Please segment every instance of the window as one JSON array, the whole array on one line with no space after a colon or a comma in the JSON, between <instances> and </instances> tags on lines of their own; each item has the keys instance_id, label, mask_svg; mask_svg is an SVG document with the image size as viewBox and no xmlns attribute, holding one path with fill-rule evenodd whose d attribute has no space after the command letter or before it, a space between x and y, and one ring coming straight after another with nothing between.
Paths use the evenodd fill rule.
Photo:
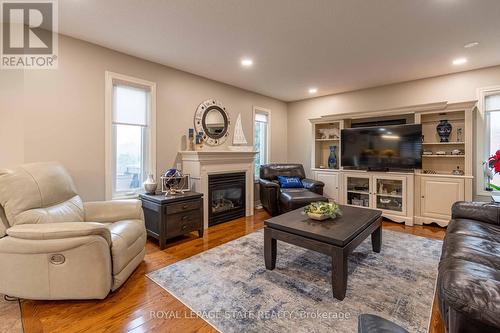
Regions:
<instances>
[{"instance_id":1,"label":"window","mask_svg":"<svg viewBox=\"0 0 500 333\"><path fill-rule=\"evenodd\" d=\"M256 155L254 164L255 178L259 178L260 166L261 165L269 163L269 151L270 135L269 131L270 125L270 111L262 108L254 107L254 149L258 152Z\"/></svg>"},{"instance_id":2,"label":"window","mask_svg":"<svg viewBox=\"0 0 500 333\"><path fill-rule=\"evenodd\" d=\"M500 150L500 91L496 91L488 94L484 97L484 109L485 113L486 133L486 142L485 146L487 154L486 155L485 160L487 160L489 156L495 154L497 150ZM500 174L497 174L489 181L493 184L500 187Z\"/></svg>"},{"instance_id":3,"label":"window","mask_svg":"<svg viewBox=\"0 0 500 333\"><path fill-rule=\"evenodd\" d=\"M106 188L106 199L134 197L141 191L143 183L149 173L155 174L155 84L153 83L113 73L107 72L106 77Z\"/></svg>"}]
</instances>

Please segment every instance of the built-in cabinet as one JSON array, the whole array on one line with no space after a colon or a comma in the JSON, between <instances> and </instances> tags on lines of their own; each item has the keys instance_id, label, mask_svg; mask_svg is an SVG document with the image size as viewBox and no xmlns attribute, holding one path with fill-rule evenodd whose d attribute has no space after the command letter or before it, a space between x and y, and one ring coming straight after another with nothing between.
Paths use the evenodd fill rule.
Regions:
<instances>
[{"instance_id":1,"label":"built-in cabinet","mask_svg":"<svg viewBox=\"0 0 500 333\"><path fill-rule=\"evenodd\" d=\"M407 225L436 223L441 226L446 226L451 218L451 207L455 201L472 200L473 176L473 113L476 101L458 103L435 103L398 109L355 114L326 116L311 120L313 137L311 165L312 177L325 183L324 195L341 204L378 209L383 212L383 216L396 222L403 222ZM426 153L422 158L422 168L409 173L356 171L343 169L341 163L341 144L340 131L355 121L371 121L390 117L393 119L399 117L422 124L422 147ZM436 130L437 125L445 121L452 125L452 130L447 142L442 142ZM336 151L337 165L328 165L329 153Z\"/></svg>"},{"instance_id":2,"label":"built-in cabinet","mask_svg":"<svg viewBox=\"0 0 500 333\"><path fill-rule=\"evenodd\" d=\"M422 217L430 218L445 219L449 217L449 207L456 201L464 200L464 180L457 178L455 179L451 178L429 177L420 177L421 190L421 195L420 199L421 205L421 210L420 212Z\"/></svg>"},{"instance_id":3,"label":"built-in cabinet","mask_svg":"<svg viewBox=\"0 0 500 333\"><path fill-rule=\"evenodd\" d=\"M472 186L472 177L456 177L448 176L444 177L437 175L418 175L416 178L416 193L415 208L418 213L415 219L416 223L423 224L435 223L441 226L446 226L451 218L451 207L456 201L472 200L472 193L470 189Z\"/></svg>"},{"instance_id":4,"label":"built-in cabinet","mask_svg":"<svg viewBox=\"0 0 500 333\"><path fill-rule=\"evenodd\" d=\"M413 225L413 189L414 175L411 173L407 174L401 173L355 172L343 172L343 200L340 202L346 205L377 209L382 210L383 216L396 222L400 222L409 225Z\"/></svg>"},{"instance_id":5,"label":"built-in cabinet","mask_svg":"<svg viewBox=\"0 0 500 333\"><path fill-rule=\"evenodd\" d=\"M340 172L333 172L318 170L315 174L314 178L319 181L321 181L325 184L324 189L324 195L329 198L330 198L336 202L340 202L340 186L339 181Z\"/></svg>"},{"instance_id":6,"label":"built-in cabinet","mask_svg":"<svg viewBox=\"0 0 500 333\"><path fill-rule=\"evenodd\" d=\"M341 157L340 132L344 127L344 121L331 121L329 122L319 122L314 124L313 127L312 159L311 163L314 169L320 169L339 170L341 167L340 155Z\"/></svg>"}]
</instances>

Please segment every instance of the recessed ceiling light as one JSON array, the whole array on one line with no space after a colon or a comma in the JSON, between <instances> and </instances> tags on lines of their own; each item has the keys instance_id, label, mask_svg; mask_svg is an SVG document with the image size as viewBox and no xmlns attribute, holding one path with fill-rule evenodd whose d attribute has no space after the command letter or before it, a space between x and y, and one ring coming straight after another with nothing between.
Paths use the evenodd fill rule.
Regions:
<instances>
[{"instance_id":1,"label":"recessed ceiling light","mask_svg":"<svg viewBox=\"0 0 500 333\"><path fill-rule=\"evenodd\" d=\"M461 65L467 63L467 59L463 57L455 59L452 62L453 65Z\"/></svg>"},{"instance_id":2,"label":"recessed ceiling light","mask_svg":"<svg viewBox=\"0 0 500 333\"><path fill-rule=\"evenodd\" d=\"M466 44L465 43L464 48L471 48L479 45L479 42L471 42Z\"/></svg>"},{"instance_id":3,"label":"recessed ceiling light","mask_svg":"<svg viewBox=\"0 0 500 333\"><path fill-rule=\"evenodd\" d=\"M253 60L249 58L245 58L241 60L241 65L245 67L249 67L253 65Z\"/></svg>"},{"instance_id":4,"label":"recessed ceiling light","mask_svg":"<svg viewBox=\"0 0 500 333\"><path fill-rule=\"evenodd\" d=\"M308 94L314 94L318 92L318 89L316 88L309 88L308 92L310 93Z\"/></svg>"}]
</instances>

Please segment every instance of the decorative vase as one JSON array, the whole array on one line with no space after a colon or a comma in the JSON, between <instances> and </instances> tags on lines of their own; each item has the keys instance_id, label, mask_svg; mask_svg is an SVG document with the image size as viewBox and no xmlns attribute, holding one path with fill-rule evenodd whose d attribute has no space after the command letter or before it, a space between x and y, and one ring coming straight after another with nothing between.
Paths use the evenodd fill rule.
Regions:
<instances>
[{"instance_id":1,"label":"decorative vase","mask_svg":"<svg viewBox=\"0 0 500 333\"><path fill-rule=\"evenodd\" d=\"M153 174L149 174L147 179L144 181L143 185L146 193L149 194L155 194L157 187L157 183L154 178Z\"/></svg>"},{"instance_id":2,"label":"decorative vase","mask_svg":"<svg viewBox=\"0 0 500 333\"><path fill-rule=\"evenodd\" d=\"M440 137L440 142L449 142L449 137L451 133L452 129L452 125L446 120L440 120L440 121L436 128L437 132Z\"/></svg>"},{"instance_id":3,"label":"decorative vase","mask_svg":"<svg viewBox=\"0 0 500 333\"><path fill-rule=\"evenodd\" d=\"M336 146L330 146L330 154L328 160L328 167L331 169L336 169L337 167L337 163Z\"/></svg>"}]
</instances>

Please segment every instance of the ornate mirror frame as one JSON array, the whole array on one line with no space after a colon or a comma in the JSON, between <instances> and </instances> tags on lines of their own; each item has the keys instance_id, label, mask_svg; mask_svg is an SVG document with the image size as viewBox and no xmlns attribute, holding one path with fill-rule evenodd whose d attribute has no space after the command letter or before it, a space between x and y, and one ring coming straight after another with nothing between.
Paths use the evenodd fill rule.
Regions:
<instances>
[{"instance_id":1,"label":"ornate mirror frame","mask_svg":"<svg viewBox=\"0 0 500 333\"><path fill-rule=\"evenodd\" d=\"M230 121L229 115L226 111L226 107L220 102L214 99L209 99L202 102L198 107L195 113L194 121L194 125L196 133L203 133L203 140L209 145L215 146L223 144L227 139L229 135ZM213 110L219 111L224 119L224 130L220 134L216 135L209 135L208 131L206 127L205 120L208 113Z\"/></svg>"}]
</instances>

